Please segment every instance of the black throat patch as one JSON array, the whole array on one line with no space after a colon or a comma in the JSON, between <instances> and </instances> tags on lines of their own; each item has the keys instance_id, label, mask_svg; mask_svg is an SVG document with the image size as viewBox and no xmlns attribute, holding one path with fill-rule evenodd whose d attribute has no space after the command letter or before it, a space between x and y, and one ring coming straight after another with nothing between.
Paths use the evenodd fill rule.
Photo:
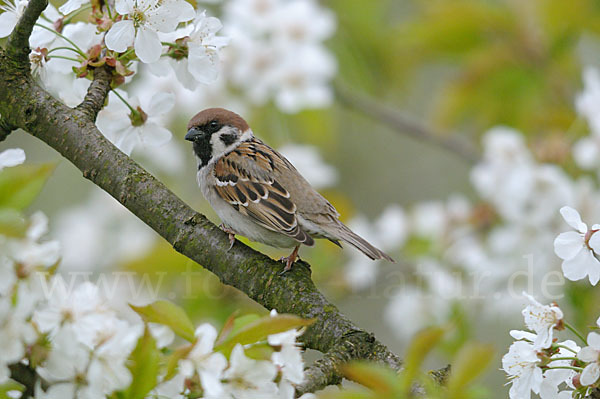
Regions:
<instances>
[{"instance_id":1,"label":"black throat patch","mask_svg":"<svg viewBox=\"0 0 600 399\"><path fill-rule=\"evenodd\" d=\"M202 139L193 141L193 148L194 152L201 162L198 166L198 170L202 169L202 167L207 165L211 158L211 154L212 150L210 140L211 135L207 135L206 138Z\"/></svg>"}]
</instances>

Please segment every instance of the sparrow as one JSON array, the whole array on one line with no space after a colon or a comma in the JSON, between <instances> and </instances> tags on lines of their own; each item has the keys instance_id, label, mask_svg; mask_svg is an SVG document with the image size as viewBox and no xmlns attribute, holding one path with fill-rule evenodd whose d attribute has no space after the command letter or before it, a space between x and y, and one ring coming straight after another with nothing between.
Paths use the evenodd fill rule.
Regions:
<instances>
[{"instance_id":1,"label":"sparrow","mask_svg":"<svg viewBox=\"0 0 600 399\"><path fill-rule=\"evenodd\" d=\"M372 260L383 259L394 262L392 258L352 231L339 220L339 213L324 197L317 192L285 157L256 137L245 120L237 114L222 108L209 108L198 113L189 122L185 139L192 142L197 164L197 181L204 196L221 220L221 229L229 234L231 248L235 242L235 235L242 235L253 241L281 248L294 248L290 255L279 259L285 263L284 273L290 270L297 257L300 245L314 246L314 238L324 238L341 247L340 240L356 247Z\"/></svg>"}]
</instances>

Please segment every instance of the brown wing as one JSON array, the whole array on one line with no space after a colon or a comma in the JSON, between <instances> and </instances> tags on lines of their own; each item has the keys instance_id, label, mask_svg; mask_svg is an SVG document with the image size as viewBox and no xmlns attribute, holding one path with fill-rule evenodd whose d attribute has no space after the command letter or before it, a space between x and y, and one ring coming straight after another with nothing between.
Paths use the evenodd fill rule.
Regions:
<instances>
[{"instance_id":1,"label":"brown wing","mask_svg":"<svg viewBox=\"0 0 600 399\"><path fill-rule=\"evenodd\" d=\"M297 207L291 199L290 194L279 182L275 180L273 171L277 168L286 167L286 160L258 140L252 140L241 144L234 150L217 161L213 169L217 184L215 189L219 196L229 203L241 213L250 217L260 225L272 231L279 232L307 245L314 245L314 240L307 233L300 228L296 215Z\"/></svg>"}]
</instances>

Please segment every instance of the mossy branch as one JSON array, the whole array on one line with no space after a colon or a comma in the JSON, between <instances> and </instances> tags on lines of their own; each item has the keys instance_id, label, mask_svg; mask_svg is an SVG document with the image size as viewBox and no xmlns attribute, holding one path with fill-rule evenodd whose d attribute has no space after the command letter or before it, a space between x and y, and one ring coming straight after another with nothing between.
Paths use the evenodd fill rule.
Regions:
<instances>
[{"instance_id":1,"label":"mossy branch","mask_svg":"<svg viewBox=\"0 0 600 399\"><path fill-rule=\"evenodd\" d=\"M8 123L5 118L2 118L0 114L0 142L4 141L10 134L15 128Z\"/></svg>"},{"instance_id":2,"label":"mossy branch","mask_svg":"<svg viewBox=\"0 0 600 399\"><path fill-rule=\"evenodd\" d=\"M34 21L45 8L46 0L31 0L6 50L0 50L0 113L9 125L23 129L52 147L82 171L83 175L112 196L171 244L176 250L214 273L225 284L234 286L268 309L276 309L281 313L291 313L306 318L315 318L316 322L300 337L305 346L326 353L326 358L309 370L309 380L305 386L316 389L339 381L340 375L337 371L337 362L355 359L367 359L384 363L396 369L400 368L401 360L372 336L354 324L346 317L318 291L310 277L310 265L301 261L287 274L280 276L281 264L239 242L230 251L227 235L203 216L194 211L159 181L111 144L96 128L94 120L108 90L107 81L99 74L90 88L85 102L75 109L71 109L51 96L31 78L25 48Z\"/></svg>"},{"instance_id":3,"label":"mossy branch","mask_svg":"<svg viewBox=\"0 0 600 399\"><path fill-rule=\"evenodd\" d=\"M48 0L31 0L22 15L8 39L6 50L7 54L11 59L16 61L15 67L21 69L30 68L28 56L30 52L29 39L33 30L33 28L37 20L48 4Z\"/></svg>"},{"instance_id":4,"label":"mossy branch","mask_svg":"<svg viewBox=\"0 0 600 399\"><path fill-rule=\"evenodd\" d=\"M103 65L103 66L93 69L93 78L92 82L88 88L87 93L83 101L75 108L79 111L88 119L93 122L95 122L97 115L103 107L107 96L111 89L112 75L112 68L107 65Z\"/></svg>"}]
</instances>

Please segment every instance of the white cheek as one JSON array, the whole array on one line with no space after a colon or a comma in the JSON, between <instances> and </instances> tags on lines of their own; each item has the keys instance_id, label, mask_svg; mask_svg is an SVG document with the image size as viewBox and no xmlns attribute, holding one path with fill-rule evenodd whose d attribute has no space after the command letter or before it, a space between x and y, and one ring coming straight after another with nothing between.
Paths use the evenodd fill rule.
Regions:
<instances>
[{"instance_id":1,"label":"white cheek","mask_svg":"<svg viewBox=\"0 0 600 399\"><path fill-rule=\"evenodd\" d=\"M227 146L223 142L220 137L223 134L233 133L237 135L239 134L239 130L235 128L231 127L224 127L218 132L213 134L210 139L213 157L218 157L233 150L238 146L240 142L246 141L252 138L253 134L250 129L246 130L235 142Z\"/></svg>"},{"instance_id":2,"label":"white cheek","mask_svg":"<svg viewBox=\"0 0 600 399\"><path fill-rule=\"evenodd\" d=\"M222 129L222 130L216 133L212 134L210 140L212 151L213 156L219 156L226 152L227 149L220 137L224 129Z\"/></svg>"}]
</instances>

